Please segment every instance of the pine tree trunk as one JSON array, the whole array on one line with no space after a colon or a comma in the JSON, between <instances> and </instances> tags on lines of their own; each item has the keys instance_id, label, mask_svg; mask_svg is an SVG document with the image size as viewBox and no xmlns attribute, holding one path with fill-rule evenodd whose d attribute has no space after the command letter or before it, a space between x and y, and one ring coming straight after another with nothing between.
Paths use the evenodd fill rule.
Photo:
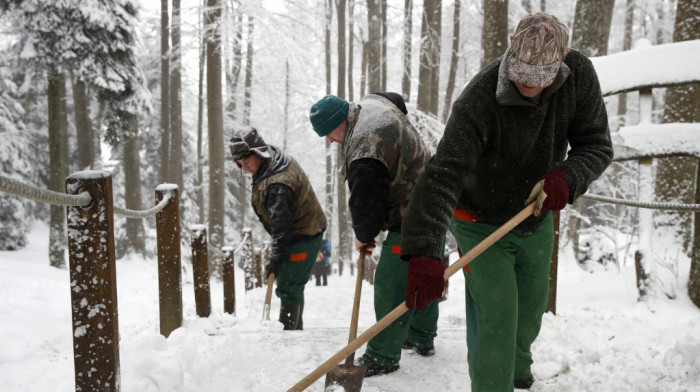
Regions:
<instances>
[{"instance_id":1,"label":"pine tree trunk","mask_svg":"<svg viewBox=\"0 0 700 392\"><path fill-rule=\"evenodd\" d=\"M354 6L355 0L349 0L348 25L348 54L347 75L348 95L348 99L351 103L354 99L353 73L354 47L354 22L353 24Z\"/></svg>"},{"instance_id":2,"label":"pine tree trunk","mask_svg":"<svg viewBox=\"0 0 700 392\"><path fill-rule=\"evenodd\" d=\"M95 159L95 153L92 126L90 116L90 104L85 83L80 80L75 80L72 85L75 116L76 139L78 162L78 170L92 169Z\"/></svg>"},{"instance_id":3,"label":"pine tree trunk","mask_svg":"<svg viewBox=\"0 0 700 392\"><path fill-rule=\"evenodd\" d=\"M602 56L607 54L611 25L614 0L577 0L576 5L574 21L572 32L571 47L575 48L587 56Z\"/></svg>"},{"instance_id":4,"label":"pine tree trunk","mask_svg":"<svg viewBox=\"0 0 700 392\"><path fill-rule=\"evenodd\" d=\"M338 212L337 216L338 222L338 250L336 254L339 260L351 260L352 255L351 251L352 233L350 229L348 215L347 211L345 183L339 170L335 170L336 174L336 180L337 200ZM338 25L338 42L337 46L338 50L338 88L337 95L342 98L345 98L345 25L345 0L337 0L336 4ZM341 154L341 150L338 146L336 149L336 164L342 161Z\"/></svg>"},{"instance_id":5,"label":"pine tree trunk","mask_svg":"<svg viewBox=\"0 0 700 392\"><path fill-rule=\"evenodd\" d=\"M171 181L169 169L170 165L170 97L169 93L170 73L170 63L169 59L170 41L169 19L168 0L161 0L161 98L161 118L160 125L161 129L160 164L160 182L167 182Z\"/></svg>"},{"instance_id":6,"label":"pine tree trunk","mask_svg":"<svg viewBox=\"0 0 700 392\"><path fill-rule=\"evenodd\" d=\"M450 67L447 84L447 89L444 103L442 121L446 124L450 111L456 76L456 72L459 64L459 46L460 24L460 20L461 0L455 0L454 5L453 26L452 49Z\"/></svg>"},{"instance_id":7,"label":"pine tree trunk","mask_svg":"<svg viewBox=\"0 0 700 392\"><path fill-rule=\"evenodd\" d=\"M660 159L656 170L662 170L673 173L666 178L662 178L657 174L657 191L661 191L661 186L665 192L659 195L662 201L673 200L681 200L685 203L692 201L696 203L700 200L700 166L696 158L682 158ZM700 223L700 213L694 212L695 222L693 226L691 213L668 212L669 222L673 221L673 227L679 228L683 237L683 247L691 257L691 264L688 291L691 300L700 308ZM700 122L700 109L697 104L700 100L700 83L696 84L667 88L665 100L664 122ZM679 0L677 6L673 37L674 42L700 39L700 26L697 22L700 18L700 7L695 0ZM673 196L668 193L675 191ZM691 241L693 229L694 233Z\"/></svg>"},{"instance_id":8,"label":"pine tree trunk","mask_svg":"<svg viewBox=\"0 0 700 392\"><path fill-rule=\"evenodd\" d=\"M221 58L221 40L220 27L222 5L220 0L207 0L207 7L205 13L205 24L208 28L208 35L206 51L207 55L207 104L209 155L209 200L208 223L209 243L219 250L223 245L224 238L225 192L224 137L223 126L223 108L221 79L222 75ZM221 276L220 264L216 255L212 254L209 259L210 267L213 276Z\"/></svg>"},{"instance_id":9,"label":"pine tree trunk","mask_svg":"<svg viewBox=\"0 0 700 392\"><path fill-rule=\"evenodd\" d=\"M204 69L206 61L206 42L203 28L200 30L202 35L200 45L199 71L198 82L198 106L197 129L197 181L198 185L197 192L197 201L199 216L199 222L206 222L204 191L205 183L204 185L203 170L204 161L203 150L203 126L204 104Z\"/></svg>"},{"instance_id":10,"label":"pine tree trunk","mask_svg":"<svg viewBox=\"0 0 700 392\"><path fill-rule=\"evenodd\" d=\"M50 190L63 193L65 189L65 180L68 175L68 145L67 122L66 93L65 78L63 74L51 73L48 80L48 117L50 172ZM66 228L65 206L50 205L49 259L50 265L59 268L65 268Z\"/></svg>"},{"instance_id":11,"label":"pine tree trunk","mask_svg":"<svg viewBox=\"0 0 700 392\"><path fill-rule=\"evenodd\" d=\"M503 54L508 46L508 0L494 0L492 1L484 1L484 10L482 38L483 57L481 63L482 68Z\"/></svg>"},{"instance_id":12,"label":"pine tree trunk","mask_svg":"<svg viewBox=\"0 0 700 392\"><path fill-rule=\"evenodd\" d=\"M244 97L243 121L244 125L250 125L250 117L251 113L253 66L253 51L254 17L248 14L248 33L247 40L246 63L245 88Z\"/></svg>"},{"instance_id":13,"label":"pine tree trunk","mask_svg":"<svg viewBox=\"0 0 700 392\"><path fill-rule=\"evenodd\" d=\"M404 0L404 16L403 49L403 62L402 85L402 95L406 103L410 101L411 79L412 46L412 12L413 0Z\"/></svg>"},{"instance_id":14,"label":"pine tree trunk","mask_svg":"<svg viewBox=\"0 0 700 392\"><path fill-rule=\"evenodd\" d=\"M337 86L337 97L346 98L345 91L346 63L345 38L346 0L336 0L337 18L337 57L338 61Z\"/></svg>"},{"instance_id":15,"label":"pine tree trunk","mask_svg":"<svg viewBox=\"0 0 700 392\"><path fill-rule=\"evenodd\" d=\"M132 127L131 132L125 132L123 148L124 170L124 181L125 191L124 193L126 208L133 210L142 210L142 204L141 180L140 171L140 145L138 120L137 116L132 115L131 123ZM145 238L143 224L143 220L139 218L126 218L126 225L127 248L141 255L145 255Z\"/></svg>"},{"instance_id":16,"label":"pine tree trunk","mask_svg":"<svg viewBox=\"0 0 700 392\"><path fill-rule=\"evenodd\" d=\"M181 23L180 18L180 0L172 0L171 40L172 44L171 54L170 95L170 118L171 122L170 127L171 134L170 147L169 164L172 177L170 181L178 185L182 196L184 196L183 179L182 146L183 142L182 129L181 75L181 70L182 66L181 61L180 28Z\"/></svg>"},{"instance_id":17,"label":"pine tree trunk","mask_svg":"<svg viewBox=\"0 0 700 392\"><path fill-rule=\"evenodd\" d=\"M431 71L430 94L430 108L429 112L437 118L438 117L439 99L439 91L441 52L441 44L442 36L441 32L442 26L442 0L436 0L435 9L435 14L431 23L431 31L434 35L433 40L433 44L431 47L431 61L432 67Z\"/></svg>"},{"instance_id":18,"label":"pine tree trunk","mask_svg":"<svg viewBox=\"0 0 700 392\"><path fill-rule=\"evenodd\" d=\"M434 107L432 100L437 89L432 87L437 74L439 76L439 34L436 29L439 25L439 21L441 4L441 0L424 0L421 30L421 42L417 109L425 113L431 113L437 116L437 113L432 111ZM437 65L435 62L436 58L438 60Z\"/></svg>"},{"instance_id":19,"label":"pine tree trunk","mask_svg":"<svg viewBox=\"0 0 700 392\"><path fill-rule=\"evenodd\" d=\"M381 29L380 0L367 0L367 4L368 12L367 16L368 20L368 43L367 80L368 84L367 89L367 93L377 92L381 91L381 39L382 41Z\"/></svg>"},{"instance_id":20,"label":"pine tree trunk","mask_svg":"<svg viewBox=\"0 0 700 392\"><path fill-rule=\"evenodd\" d=\"M625 21L623 44L623 51L630 50L632 45L632 37L634 22L634 0L626 0ZM617 113L620 118L620 126L624 126L626 122L624 117L627 111L627 93L622 93L618 95L618 111Z\"/></svg>"},{"instance_id":21,"label":"pine tree trunk","mask_svg":"<svg viewBox=\"0 0 700 392\"><path fill-rule=\"evenodd\" d=\"M387 91L387 24L387 0L379 0L380 4L381 26L381 91Z\"/></svg>"}]
</instances>

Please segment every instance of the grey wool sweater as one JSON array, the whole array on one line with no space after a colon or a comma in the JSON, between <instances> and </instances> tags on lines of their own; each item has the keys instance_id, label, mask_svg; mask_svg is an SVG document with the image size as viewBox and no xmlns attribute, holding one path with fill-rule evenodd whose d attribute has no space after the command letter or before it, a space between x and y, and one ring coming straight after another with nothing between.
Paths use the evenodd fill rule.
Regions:
<instances>
[{"instance_id":1,"label":"grey wool sweater","mask_svg":"<svg viewBox=\"0 0 700 392\"><path fill-rule=\"evenodd\" d=\"M407 259L412 255L442 257L442 242L455 207L466 209L479 218L479 222L500 226L524 208L525 202L535 183L551 170L560 170L565 173L570 189L570 203L585 192L593 180L599 177L612 160L613 152L605 107L596 73L590 60L580 53L572 50L567 56L554 82L542 92L537 102L524 99L513 84L505 76L505 68L501 63L508 53L488 65L466 86L454 104L442 138L434 155L429 161L411 194L408 209L402 224L402 258ZM516 228L525 231L535 231L546 215L530 216Z\"/></svg>"}]
</instances>

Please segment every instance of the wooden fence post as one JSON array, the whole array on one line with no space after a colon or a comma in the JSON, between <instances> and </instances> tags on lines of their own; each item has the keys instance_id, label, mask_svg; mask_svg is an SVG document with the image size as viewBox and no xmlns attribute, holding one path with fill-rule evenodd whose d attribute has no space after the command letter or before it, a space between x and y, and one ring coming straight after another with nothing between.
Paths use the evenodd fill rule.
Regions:
<instances>
[{"instance_id":1,"label":"wooden fence post","mask_svg":"<svg viewBox=\"0 0 700 392\"><path fill-rule=\"evenodd\" d=\"M223 281L224 303L224 312L231 314L235 314L235 274L234 253L234 249L230 247L221 248L226 255L223 261Z\"/></svg>"},{"instance_id":2,"label":"wooden fence post","mask_svg":"<svg viewBox=\"0 0 700 392\"><path fill-rule=\"evenodd\" d=\"M172 331L180 327L182 323L182 300L181 277L180 232L179 203L179 197L178 186L174 184L161 184L155 190L156 204L160 203L167 194L171 197L166 207L156 214L157 246L158 256L159 294L160 320L160 333L167 338Z\"/></svg>"},{"instance_id":3,"label":"wooden fence post","mask_svg":"<svg viewBox=\"0 0 700 392\"><path fill-rule=\"evenodd\" d=\"M640 208L638 214L639 236L639 248L635 253L635 267L639 299L642 299L652 291L650 276L654 274L653 255L653 227L652 210ZM652 158L639 159L639 199L645 201L653 201L654 194L652 168Z\"/></svg>"},{"instance_id":4,"label":"wooden fence post","mask_svg":"<svg viewBox=\"0 0 700 392\"><path fill-rule=\"evenodd\" d=\"M68 238L71 290L75 384L75 391L120 391L120 373L117 292L113 220L112 180L108 173L97 171L86 171L72 174L66 180L65 187L67 194L79 194L87 191L92 199L92 203L85 207L67 207Z\"/></svg>"},{"instance_id":5,"label":"wooden fence post","mask_svg":"<svg viewBox=\"0 0 700 392\"><path fill-rule=\"evenodd\" d=\"M259 248L254 248L254 256L253 273L255 281L254 287L258 288L263 286L263 281L261 272L263 267L262 266L262 256L263 250Z\"/></svg>"},{"instance_id":6,"label":"wooden fence post","mask_svg":"<svg viewBox=\"0 0 700 392\"><path fill-rule=\"evenodd\" d=\"M243 265L245 290L246 291L252 290L255 286L254 263L255 254L253 245L252 232L249 228L243 229L242 236L244 242L241 248L241 256Z\"/></svg>"},{"instance_id":7,"label":"wooden fence post","mask_svg":"<svg viewBox=\"0 0 700 392\"><path fill-rule=\"evenodd\" d=\"M211 312L211 303L210 284L208 258L206 225L196 225L191 228L197 236L191 239L193 271L194 279L194 291L197 317L208 317Z\"/></svg>"}]
</instances>

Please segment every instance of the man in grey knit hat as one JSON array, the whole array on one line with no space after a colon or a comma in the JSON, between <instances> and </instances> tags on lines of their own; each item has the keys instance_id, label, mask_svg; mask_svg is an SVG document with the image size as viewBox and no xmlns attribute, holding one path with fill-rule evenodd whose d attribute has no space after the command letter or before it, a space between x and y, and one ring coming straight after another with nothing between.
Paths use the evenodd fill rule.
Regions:
<instances>
[{"instance_id":1,"label":"man in grey knit hat","mask_svg":"<svg viewBox=\"0 0 700 392\"><path fill-rule=\"evenodd\" d=\"M534 213L470 263L465 278L468 360L472 391L511 391L515 388L529 388L533 383L531 346L539 332L548 297L549 264L553 248L553 221L551 211L560 210L580 196L611 162L613 154L605 107L596 73L589 58L567 47L568 29L555 17L542 12L525 17L519 24L504 55L483 68L465 88L456 101L435 155L431 158L413 190L402 226L402 258L409 260L408 285L405 298L408 306L420 309L443 291L442 238L450 224L462 252L466 253L531 202L535 203Z\"/></svg>"}]
</instances>

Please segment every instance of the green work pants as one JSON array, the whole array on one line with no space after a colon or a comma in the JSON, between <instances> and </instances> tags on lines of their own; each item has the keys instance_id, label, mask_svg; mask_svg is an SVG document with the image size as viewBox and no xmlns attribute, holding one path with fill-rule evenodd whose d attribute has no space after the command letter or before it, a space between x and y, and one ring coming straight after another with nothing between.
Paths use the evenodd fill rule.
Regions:
<instances>
[{"instance_id":1,"label":"green work pants","mask_svg":"<svg viewBox=\"0 0 700 392\"><path fill-rule=\"evenodd\" d=\"M542 317L545 312L548 298L550 262L553 248L553 215L550 213L536 232L524 232L516 229L511 231L469 263L470 272L465 271L468 361L473 392L504 391L513 392L513 379L525 379L531 376L532 355L530 349L540 330ZM498 228L492 225L453 219L453 231L461 251L466 253Z\"/></svg>"},{"instance_id":2,"label":"green work pants","mask_svg":"<svg viewBox=\"0 0 700 392\"><path fill-rule=\"evenodd\" d=\"M438 301L436 300L428 304L424 310L418 311L411 309L383 330L369 341L366 352L370 359L384 366L392 366L400 361L403 342L407 340L412 343L432 347L434 338L437 334L437 321L439 313ZM374 307L377 321L384 317L404 301L407 286L408 262L400 259L401 234L394 232L389 232L382 246L382 252L375 272L374 291Z\"/></svg>"},{"instance_id":3,"label":"green work pants","mask_svg":"<svg viewBox=\"0 0 700 392\"><path fill-rule=\"evenodd\" d=\"M275 280L277 287L275 292L282 302L286 304L297 304L303 302L304 290L305 286L309 279L318 253L321 245L322 233L309 240L290 243L289 255L283 263L279 276Z\"/></svg>"}]
</instances>

